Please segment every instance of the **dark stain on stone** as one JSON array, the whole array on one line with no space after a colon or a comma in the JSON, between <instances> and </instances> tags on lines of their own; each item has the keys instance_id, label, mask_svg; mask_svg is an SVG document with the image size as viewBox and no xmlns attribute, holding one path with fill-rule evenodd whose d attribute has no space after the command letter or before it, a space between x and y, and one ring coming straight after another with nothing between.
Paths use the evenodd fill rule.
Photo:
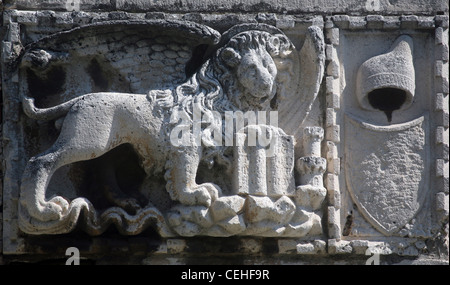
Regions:
<instances>
[{"instance_id":1,"label":"dark stain on stone","mask_svg":"<svg viewBox=\"0 0 450 285\"><path fill-rule=\"evenodd\" d=\"M200 68L204 61L203 58L207 49L208 49L209 45L205 44L201 44L201 45L196 46L193 50L191 59L186 63L185 71L186 77L187 78L191 77L196 71Z\"/></svg>"},{"instance_id":2,"label":"dark stain on stone","mask_svg":"<svg viewBox=\"0 0 450 285\"><path fill-rule=\"evenodd\" d=\"M46 72L42 74L38 74L31 69L27 69L26 73L27 75L27 82L30 94L31 97L35 98L38 107L42 100L47 99L52 96L59 94L63 92L66 78L66 72L62 66L53 66Z\"/></svg>"},{"instance_id":3,"label":"dark stain on stone","mask_svg":"<svg viewBox=\"0 0 450 285\"><path fill-rule=\"evenodd\" d=\"M395 88L379 88L381 89L376 89L372 91L368 94L368 98L369 102L373 108L378 109L382 111L386 114L388 122L392 122L392 115L393 111L398 110L402 106L406 99L406 92L403 90Z\"/></svg>"},{"instance_id":4,"label":"dark stain on stone","mask_svg":"<svg viewBox=\"0 0 450 285\"><path fill-rule=\"evenodd\" d=\"M86 70L91 77L97 90L95 91L104 91L108 90L109 82L103 71L101 66L98 61L94 57L90 62Z\"/></svg>"},{"instance_id":5,"label":"dark stain on stone","mask_svg":"<svg viewBox=\"0 0 450 285\"><path fill-rule=\"evenodd\" d=\"M346 222L344 226L343 232L343 236L347 236L350 235L352 229L353 223L353 215L352 210L348 216L347 214L346 221Z\"/></svg>"}]
</instances>

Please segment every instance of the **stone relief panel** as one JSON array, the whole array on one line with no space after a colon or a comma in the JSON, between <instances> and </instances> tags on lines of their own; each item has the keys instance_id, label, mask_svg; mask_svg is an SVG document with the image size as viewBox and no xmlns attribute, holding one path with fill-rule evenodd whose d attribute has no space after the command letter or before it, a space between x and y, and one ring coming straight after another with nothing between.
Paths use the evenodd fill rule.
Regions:
<instances>
[{"instance_id":1,"label":"stone relief panel","mask_svg":"<svg viewBox=\"0 0 450 285\"><path fill-rule=\"evenodd\" d=\"M376 124L370 124L370 115L364 116L366 120L352 117L351 108L344 118L346 141L345 145L346 181L349 193L357 207L366 220L379 231L386 235L390 235L400 230L415 217L419 209L424 205L429 187L428 172L424 166L428 165L429 123L427 112L428 98L421 99L417 97L426 92L416 88L415 66L427 67L414 61L414 46L413 39L408 35L400 35L391 45L386 52L368 59L362 63L357 72L355 94L360 107L359 114L367 113L378 113L385 116L386 123L382 123L381 117L372 119ZM411 103L422 102L423 105L415 110ZM358 140L350 139L358 133L363 136ZM405 117L406 114L413 117L413 121ZM424 84L427 79L418 79ZM353 174L356 170L358 174L358 179ZM393 119L400 123L392 124Z\"/></svg>"},{"instance_id":2,"label":"stone relief panel","mask_svg":"<svg viewBox=\"0 0 450 285\"><path fill-rule=\"evenodd\" d=\"M280 29L268 24L238 24L221 33L205 25L187 21L169 20L117 20L99 22L40 36L35 34L14 43L17 53L12 55L8 68L18 77L16 98L21 102L19 135L25 144L16 146L27 155L16 171L22 173L16 187L18 230L27 235L58 235L80 230L94 236L102 234L112 226L122 235L136 235L152 227L162 237L216 236L309 237L323 237L323 205L326 194L322 179L327 160L321 158L321 144L324 132L320 126L308 127L315 122L319 126L318 97L325 64L324 36L320 26L302 25L293 41Z\"/></svg>"},{"instance_id":3,"label":"stone relief panel","mask_svg":"<svg viewBox=\"0 0 450 285\"><path fill-rule=\"evenodd\" d=\"M328 153L329 166L326 180L329 193L333 195L329 209L329 228L335 238L331 244L331 251L337 253L356 251L362 247L387 254L418 255L425 249L418 240L439 236L445 232L445 224L436 214L439 207L436 203L445 192L441 192L448 179L434 179L436 169L433 161L447 160L448 150L444 147L441 152L435 152L436 136L436 124L449 125L440 119L442 112L432 107L441 92L448 94L448 83L442 84L440 73L442 61L429 60L442 57L442 47L435 32L440 33L439 22L432 18L407 17L401 18L376 16L366 17L335 16L329 26L330 43L327 57L331 62L327 71L327 100L332 108L327 109ZM402 242L395 242L391 237L402 237ZM393 34L393 27L405 28ZM370 26L375 29L369 31L363 29ZM341 169L335 167L339 162Z\"/></svg>"},{"instance_id":4,"label":"stone relief panel","mask_svg":"<svg viewBox=\"0 0 450 285\"><path fill-rule=\"evenodd\" d=\"M80 232L91 237L107 236L115 231L121 236L137 236L151 232L164 240L184 244L192 237L236 237L244 244L250 237L256 243L264 238L275 238L281 253L365 253L366 249L384 254L418 255L425 250L424 242L448 233L448 18L407 16L316 16L303 18L289 15L227 15L143 13L52 12L8 10L3 20L8 29L2 45L2 72L4 96L3 151L5 176L3 186L3 244L5 253L27 253L33 251L32 243L40 238L69 237Z\"/></svg>"}]
</instances>

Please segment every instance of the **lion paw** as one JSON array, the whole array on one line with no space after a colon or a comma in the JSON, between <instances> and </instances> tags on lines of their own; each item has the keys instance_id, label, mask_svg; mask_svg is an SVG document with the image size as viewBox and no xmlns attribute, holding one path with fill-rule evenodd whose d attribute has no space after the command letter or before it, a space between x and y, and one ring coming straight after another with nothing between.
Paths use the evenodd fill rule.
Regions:
<instances>
[{"instance_id":1,"label":"lion paw","mask_svg":"<svg viewBox=\"0 0 450 285\"><path fill-rule=\"evenodd\" d=\"M183 195L180 195L180 203L188 205L199 205L209 207L219 196L221 192L220 187L212 183L205 183L198 185L189 190L183 191Z\"/></svg>"},{"instance_id":2,"label":"lion paw","mask_svg":"<svg viewBox=\"0 0 450 285\"><path fill-rule=\"evenodd\" d=\"M211 183L204 183L199 185L196 187L200 187L204 189L209 193L210 199L211 199L210 204L216 200L220 195L221 194L221 190L219 186L215 184Z\"/></svg>"},{"instance_id":3,"label":"lion paw","mask_svg":"<svg viewBox=\"0 0 450 285\"><path fill-rule=\"evenodd\" d=\"M58 220L67 213L69 208L69 204L65 198L58 196L53 198L52 199L41 204L42 208L39 214L36 218L42 221L45 221Z\"/></svg>"}]
</instances>

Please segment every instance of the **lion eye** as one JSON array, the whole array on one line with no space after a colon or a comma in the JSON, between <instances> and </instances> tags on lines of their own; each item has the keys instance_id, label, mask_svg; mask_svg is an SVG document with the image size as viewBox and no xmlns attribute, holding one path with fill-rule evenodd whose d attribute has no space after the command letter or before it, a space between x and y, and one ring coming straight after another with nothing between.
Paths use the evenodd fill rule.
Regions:
<instances>
[{"instance_id":1,"label":"lion eye","mask_svg":"<svg viewBox=\"0 0 450 285\"><path fill-rule=\"evenodd\" d=\"M254 63L253 63L247 66L247 72L251 73L252 74L256 73L257 67L258 66Z\"/></svg>"}]
</instances>

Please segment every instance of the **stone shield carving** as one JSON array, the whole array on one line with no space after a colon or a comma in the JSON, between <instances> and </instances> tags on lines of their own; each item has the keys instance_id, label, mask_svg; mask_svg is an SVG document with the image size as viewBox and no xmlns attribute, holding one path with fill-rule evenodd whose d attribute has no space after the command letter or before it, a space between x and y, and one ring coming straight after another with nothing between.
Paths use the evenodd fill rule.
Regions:
<instances>
[{"instance_id":1,"label":"stone shield carving","mask_svg":"<svg viewBox=\"0 0 450 285\"><path fill-rule=\"evenodd\" d=\"M364 122L360 119L347 114L345 118L345 135L347 139L345 144L346 178L346 183L351 196L358 209L371 225L385 235L391 235L402 228L416 215L424 201L427 192L428 172L426 165L428 165L428 151L427 119L426 115L406 123L386 126L379 126Z\"/></svg>"}]
</instances>

